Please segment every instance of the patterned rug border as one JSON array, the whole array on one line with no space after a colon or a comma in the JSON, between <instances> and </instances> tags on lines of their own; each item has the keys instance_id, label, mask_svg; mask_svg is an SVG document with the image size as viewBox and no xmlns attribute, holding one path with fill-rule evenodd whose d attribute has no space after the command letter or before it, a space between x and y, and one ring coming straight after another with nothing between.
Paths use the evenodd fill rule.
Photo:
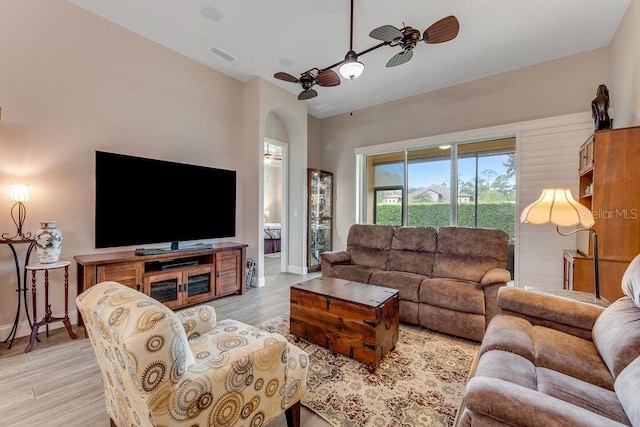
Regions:
<instances>
[{"instance_id":1,"label":"patterned rug border","mask_svg":"<svg viewBox=\"0 0 640 427\"><path fill-rule=\"evenodd\" d=\"M310 363L307 381L308 393L301 403L335 427L392 426L397 427L436 426L453 426L469 375L475 365L479 343L429 330L419 326L400 324L399 339L395 350L387 355L380 363L374 374L369 373L365 365L350 358L303 340L296 342L289 332L289 315L285 313L258 325L261 329L279 333L286 337L288 341L309 353Z\"/></svg>"}]
</instances>

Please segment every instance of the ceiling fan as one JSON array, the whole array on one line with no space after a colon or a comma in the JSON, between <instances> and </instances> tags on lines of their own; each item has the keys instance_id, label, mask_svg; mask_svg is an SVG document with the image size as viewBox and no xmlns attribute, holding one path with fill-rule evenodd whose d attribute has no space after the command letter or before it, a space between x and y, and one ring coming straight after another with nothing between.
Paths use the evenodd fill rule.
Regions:
<instances>
[{"instance_id":1,"label":"ceiling fan","mask_svg":"<svg viewBox=\"0 0 640 427\"><path fill-rule=\"evenodd\" d=\"M375 39L383 41L383 45L394 46L400 46L402 51L393 56L387 63L386 67L398 66L407 62L413 57L413 51L418 41L423 41L428 44L434 44L446 42L452 40L458 35L459 29L459 22L455 16L449 16L439 20L427 28L422 35L418 30L408 26L399 29L391 25L384 25L375 29L370 32L369 36Z\"/></svg>"},{"instance_id":2,"label":"ceiling fan","mask_svg":"<svg viewBox=\"0 0 640 427\"><path fill-rule=\"evenodd\" d=\"M350 27L350 43L349 50L344 59L322 69L314 68L305 72L298 78L290 74L282 72L275 73L274 77L284 81L301 84L303 90L298 96L299 101L314 98L319 94L312 87L316 85L329 87L340 85L340 76L330 69L340 65L339 71L342 76L352 80L360 76L364 70L364 64L357 59L367 53L384 46L401 46L402 51L393 56L387 63L387 68L403 64L410 60L413 55L413 51L418 41L423 41L428 44L442 43L453 39L459 34L459 23L456 17L452 15L439 20L427 28L423 34L411 27L405 26L399 29L391 25L384 25L371 31L369 36L382 42L358 53L353 50L353 17L354 1L351 0Z\"/></svg>"},{"instance_id":3,"label":"ceiling fan","mask_svg":"<svg viewBox=\"0 0 640 427\"><path fill-rule=\"evenodd\" d=\"M281 80L294 83L299 83L303 89L298 96L298 100L305 100L310 99L318 95L317 91L312 87L316 85L328 87L340 85L340 78L331 68L321 69L315 68L302 73L300 78L284 72L278 72L274 74L274 77Z\"/></svg>"}]
</instances>

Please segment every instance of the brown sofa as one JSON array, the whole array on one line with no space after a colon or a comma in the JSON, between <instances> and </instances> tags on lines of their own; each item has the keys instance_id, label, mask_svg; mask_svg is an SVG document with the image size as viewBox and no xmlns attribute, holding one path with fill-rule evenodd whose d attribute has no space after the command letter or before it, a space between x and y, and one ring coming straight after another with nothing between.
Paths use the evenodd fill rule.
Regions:
<instances>
[{"instance_id":1,"label":"brown sofa","mask_svg":"<svg viewBox=\"0 0 640 427\"><path fill-rule=\"evenodd\" d=\"M623 291L625 295L606 308L539 292L507 287L500 289L497 302L502 312L492 319L480 347L480 356L475 374L467 384L463 411L459 419L459 426L608 426L626 425L640 426L640 255L629 266L623 278Z\"/></svg>"},{"instance_id":2,"label":"brown sofa","mask_svg":"<svg viewBox=\"0 0 640 427\"><path fill-rule=\"evenodd\" d=\"M321 253L321 275L398 289L400 298L400 318L402 322L420 325L430 329L478 341L482 340L487 323L497 312L496 297L498 289L510 280L510 274L506 269L508 257L508 234L500 230L459 227L443 227L437 230L430 227L396 227L381 225L353 224L349 230L346 250Z\"/></svg>"}]
</instances>

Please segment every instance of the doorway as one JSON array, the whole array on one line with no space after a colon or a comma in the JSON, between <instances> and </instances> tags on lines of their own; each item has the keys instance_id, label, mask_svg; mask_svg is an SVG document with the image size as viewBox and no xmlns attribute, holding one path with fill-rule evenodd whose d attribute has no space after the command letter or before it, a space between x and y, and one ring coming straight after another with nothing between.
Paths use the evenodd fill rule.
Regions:
<instances>
[{"instance_id":1,"label":"doorway","mask_svg":"<svg viewBox=\"0 0 640 427\"><path fill-rule=\"evenodd\" d=\"M287 220L286 216L287 210L286 187L288 170L287 165L287 144L283 142L265 138L264 145L264 166L263 181L264 185L263 204L263 219L264 227L263 250L263 260L265 279L270 276L287 271Z\"/></svg>"}]
</instances>

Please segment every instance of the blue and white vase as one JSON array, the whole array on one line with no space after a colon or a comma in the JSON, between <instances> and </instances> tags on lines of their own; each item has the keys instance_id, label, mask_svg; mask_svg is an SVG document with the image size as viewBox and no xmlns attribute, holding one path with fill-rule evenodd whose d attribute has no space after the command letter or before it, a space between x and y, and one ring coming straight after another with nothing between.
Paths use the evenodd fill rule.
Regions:
<instances>
[{"instance_id":1,"label":"blue and white vase","mask_svg":"<svg viewBox=\"0 0 640 427\"><path fill-rule=\"evenodd\" d=\"M35 232L34 239L37 259L40 264L52 264L58 262L60 256L63 239L62 233L58 230L56 221L45 221L40 223L40 229Z\"/></svg>"}]
</instances>

